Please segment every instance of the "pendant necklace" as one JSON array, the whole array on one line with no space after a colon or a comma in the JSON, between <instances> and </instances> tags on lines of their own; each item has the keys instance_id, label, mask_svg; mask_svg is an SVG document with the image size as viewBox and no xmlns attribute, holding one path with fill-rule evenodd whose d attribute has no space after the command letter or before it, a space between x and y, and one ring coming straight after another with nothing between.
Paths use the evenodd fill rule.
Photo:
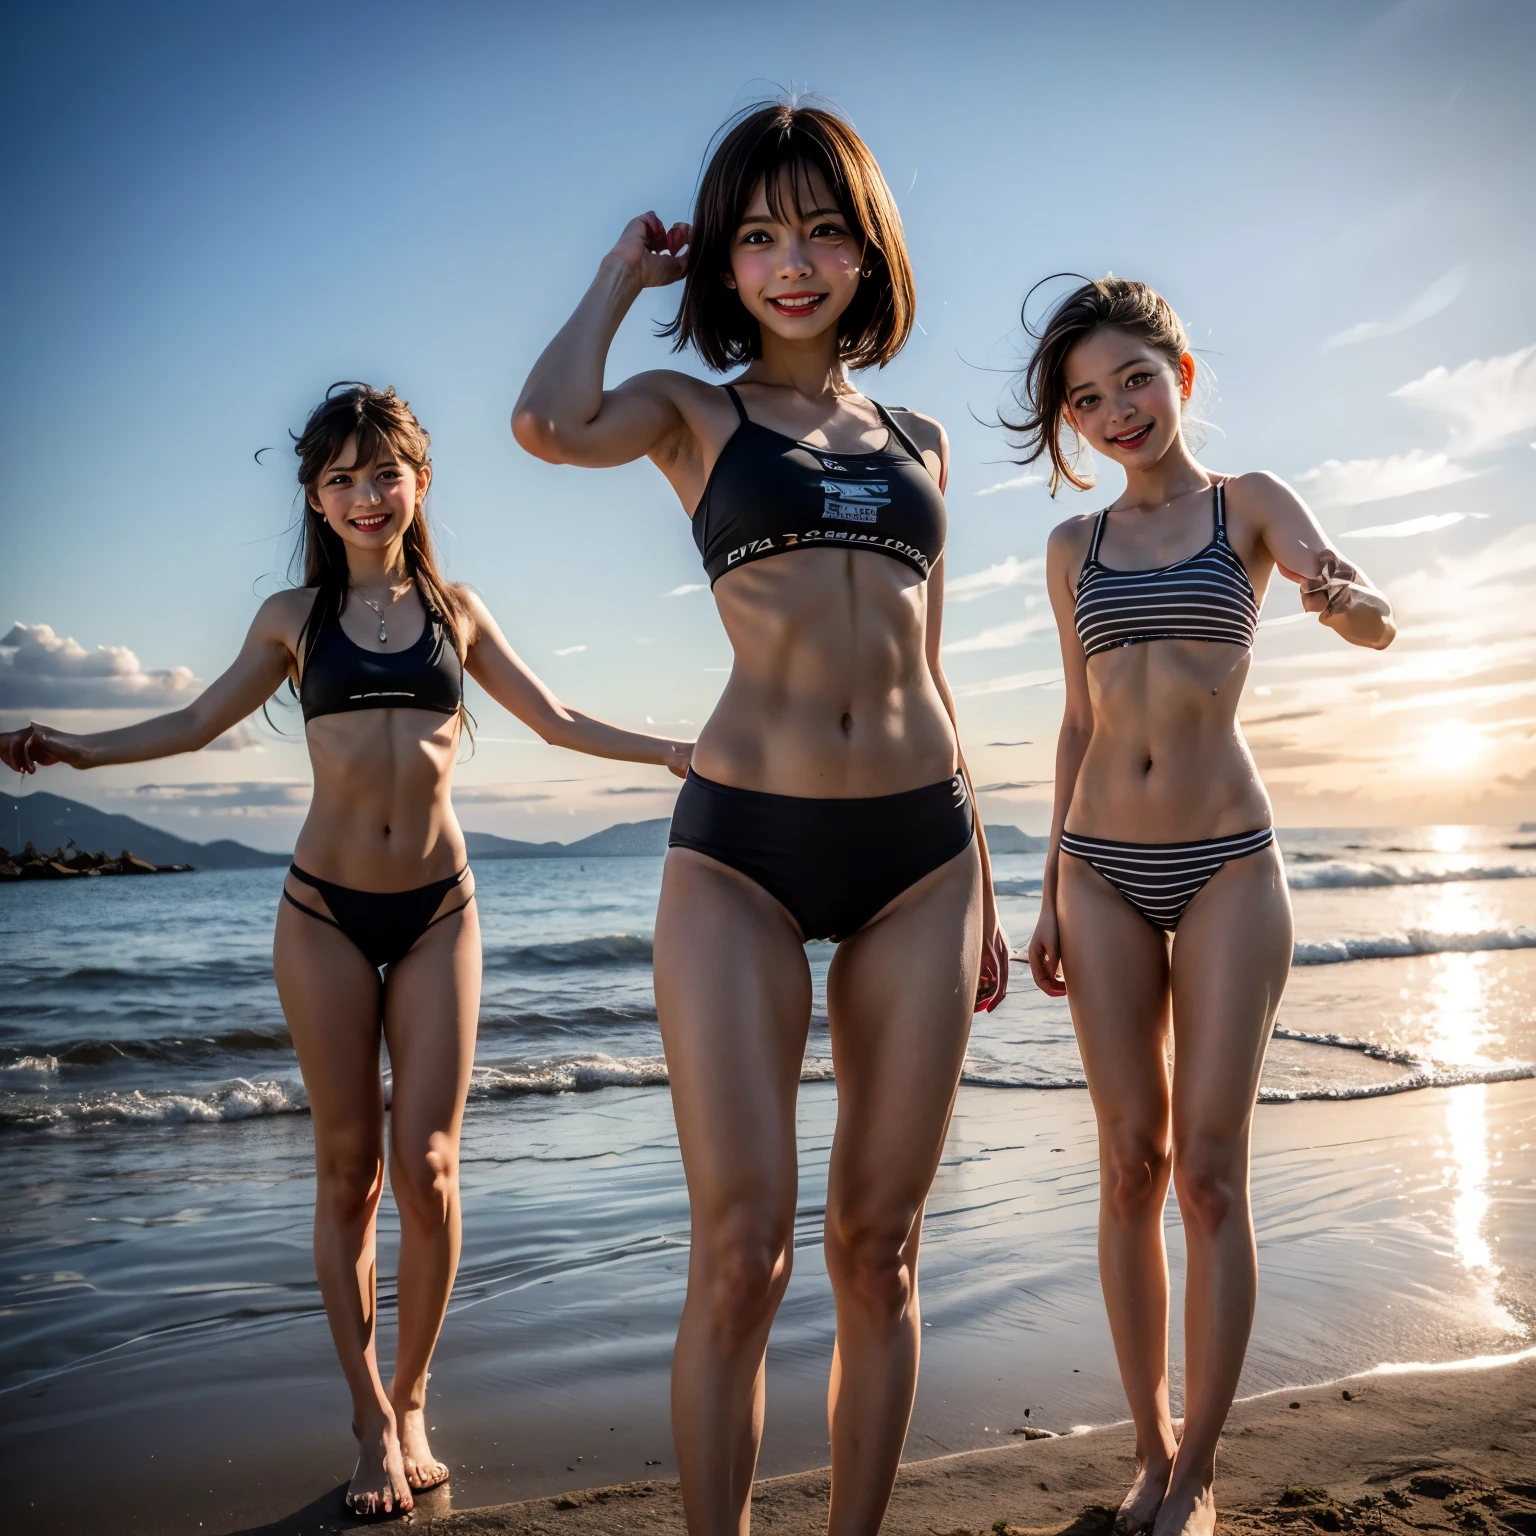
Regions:
<instances>
[{"instance_id":1,"label":"pendant necklace","mask_svg":"<svg viewBox=\"0 0 1536 1536\"><path fill-rule=\"evenodd\" d=\"M386 644L388 637L384 614L381 608L366 597L359 588L353 587L352 589L365 604L376 613L379 619L379 625L378 640L380 644Z\"/></svg>"}]
</instances>

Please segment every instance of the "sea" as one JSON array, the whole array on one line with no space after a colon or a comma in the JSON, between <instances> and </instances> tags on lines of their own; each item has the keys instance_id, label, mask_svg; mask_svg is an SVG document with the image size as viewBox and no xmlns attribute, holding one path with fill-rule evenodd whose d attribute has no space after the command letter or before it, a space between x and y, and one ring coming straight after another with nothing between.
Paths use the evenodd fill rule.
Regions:
<instances>
[{"instance_id":1,"label":"sea","mask_svg":"<svg viewBox=\"0 0 1536 1536\"><path fill-rule=\"evenodd\" d=\"M305 1097L271 976L271 932L284 871L266 869L0 887L0 1148L8 1202L0 1226L0 1420L15 1424L96 1378L126 1402L179 1361L212 1394L208 1360L258 1341L262 1360L305 1359L340 1414L308 1252L313 1186ZM1281 831L1296 919L1294 966L1264 1070L1254 1153L1262 1263L1273 1261L1244 1389L1267 1390L1374 1364L1530 1348L1536 1324L1536 830L1505 825ZM558 1383L573 1426L624 1397L612 1382L662 1383L686 1269L687 1216L651 983L652 926L663 861L648 857L481 860L475 870L484 945L484 996L465 1136L466 1253L437 1373L458 1376L464 1401L505 1403ZM914 1423L917 1454L987 1442L1034 1398L1062 1425L1124 1416L1093 1279L1094 1145L1083 1072L1065 1003L1037 993L1021 960L1005 1004L975 1020L956 1121L930 1211L924 1317L955 1340ZM815 1013L803 1074L804 1174L796 1245L814 1274L835 1095L824 1001L830 945L810 944ZM825 1296L797 1274L780 1331L781 1377L823 1388L831 1322ZM1022 952L1038 911L1042 862L1039 854L998 856L993 873L1004 924ZM960 1402L966 1370L987 1372L999 1317L1028 1340L1028 1387L1004 1384ZM819 1402L765 1449L765 1471L818 1464ZM484 1498L559 1484L569 1452L559 1448L515 1474L480 1471ZM653 1439L665 1426L664 1384L640 1412ZM381 1308L387 1326L394 1300L382 1259ZM769 1412L790 1413L787 1388Z\"/></svg>"}]
</instances>

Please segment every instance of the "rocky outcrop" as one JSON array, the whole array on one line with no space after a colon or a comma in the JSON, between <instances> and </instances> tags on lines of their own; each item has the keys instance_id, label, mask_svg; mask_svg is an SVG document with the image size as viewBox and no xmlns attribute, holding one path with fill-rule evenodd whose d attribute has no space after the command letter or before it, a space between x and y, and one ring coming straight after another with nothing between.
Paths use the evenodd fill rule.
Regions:
<instances>
[{"instance_id":1,"label":"rocky outcrop","mask_svg":"<svg viewBox=\"0 0 1536 1536\"><path fill-rule=\"evenodd\" d=\"M13 854L0 846L0 883L27 880L60 880L102 876L189 872L194 867L186 864L154 865L125 849L115 857L99 852L92 854L76 848L72 841L47 853L40 853L30 840L20 854Z\"/></svg>"}]
</instances>

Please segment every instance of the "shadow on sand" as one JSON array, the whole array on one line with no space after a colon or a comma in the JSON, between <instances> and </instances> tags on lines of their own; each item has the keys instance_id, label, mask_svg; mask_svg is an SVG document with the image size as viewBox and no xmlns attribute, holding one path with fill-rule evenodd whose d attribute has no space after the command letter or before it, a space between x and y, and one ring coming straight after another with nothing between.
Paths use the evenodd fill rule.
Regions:
<instances>
[{"instance_id":1,"label":"shadow on sand","mask_svg":"<svg viewBox=\"0 0 1536 1536\"><path fill-rule=\"evenodd\" d=\"M319 1536L360 1529L374 1529L401 1521L402 1517L395 1515L367 1518L354 1515L345 1508L344 1499L347 1482L342 1482L302 1508L272 1522L231 1531L227 1536ZM452 1512L450 1485L444 1485L416 1494L411 1523L417 1525L440 1518Z\"/></svg>"}]
</instances>

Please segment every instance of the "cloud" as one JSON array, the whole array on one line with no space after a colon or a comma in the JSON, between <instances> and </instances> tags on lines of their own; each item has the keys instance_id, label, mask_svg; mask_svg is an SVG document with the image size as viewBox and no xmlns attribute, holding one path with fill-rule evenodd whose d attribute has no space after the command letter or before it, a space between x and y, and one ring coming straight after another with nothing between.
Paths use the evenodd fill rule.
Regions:
<instances>
[{"instance_id":1,"label":"cloud","mask_svg":"<svg viewBox=\"0 0 1536 1536\"><path fill-rule=\"evenodd\" d=\"M670 590L665 596L673 598L685 596L695 592L706 590L708 584L702 583L684 583Z\"/></svg>"},{"instance_id":2,"label":"cloud","mask_svg":"<svg viewBox=\"0 0 1536 1536\"><path fill-rule=\"evenodd\" d=\"M1536 424L1536 343L1511 354L1468 362L1451 371L1439 366L1392 392L1395 397L1440 416L1451 431L1450 451L1458 455L1485 452L1527 435Z\"/></svg>"},{"instance_id":3,"label":"cloud","mask_svg":"<svg viewBox=\"0 0 1536 1536\"><path fill-rule=\"evenodd\" d=\"M1346 532L1341 536L1349 538L1404 538L1437 531L1456 524L1468 518L1486 519L1489 514L1467 513L1458 512L1428 515L1391 524L1375 525Z\"/></svg>"},{"instance_id":4,"label":"cloud","mask_svg":"<svg viewBox=\"0 0 1536 1536\"><path fill-rule=\"evenodd\" d=\"M516 804L551 800L558 796L531 785L582 783L587 781L585 777L570 777L521 782L460 785L454 787L452 797L455 804Z\"/></svg>"},{"instance_id":5,"label":"cloud","mask_svg":"<svg viewBox=\"0 0 1536 1536\"><path fill-rule=\"evenodd\" d=\"M554 656L561 657L576 654L586 651L588 647L585 643L558 648L553 651Z\"/></svg>"},{"instance_id":6,"label":"cloud","mask_svg":"<svg viewBox=\"0 0 1536 1536\"><path fill-rule=\"evenodd\" d=\"M238 752L247 750L260 752L265 750L258 732L251 719L247 719L238 723L212 741L202 750Z\"/></svg>"},{"instance_id":7,"label":"cloud","mask_svg":"<svg viewBox=\"0 0 1536 1536\"><path fill-rule=\"evenodd\" d=\"M135 787L134 794L161 801L185 803L196 808L210 810L296 809L307 805L311 797L311 785L308 781L286 780L266 781L233 781L174 784L145 784Z\"/></svg>"},{"instance_id":8,"label":"cloud","mask_svg":"<svg viewBox=\"0 0 1536 1536\"><path fill-rule=\"evenodd\" d=\"M1064 673L1058 667L1010 675L988 681L964 686L954 690L955 696L968 698L992 695L1062 682Z\"/></svg>"},{"instance_id":9,"label":"cloud","mask_svg":"<svg viewBox=\"0 0 1536 1536\"><path fill-rule=\"evenodd\" d=\"M1042 583L1044 579L1045 557L1036 557L1022 561L1011 554L1003 561L978 572L946 580L944 596L947 603L969 602L1017 585Z\"/></svg>"},{"instance_id":10,"label":"cloud","mask_svg":"<svg viewBox=\"0 0 1536 1536\"><path fill-rule=\"evenodd\" d=\"M987 629L972 637L943 645L945 655L963 654L1013 648L1037 634L1055 631L1055 620L1052 612L1046 611L1029 617Z\"/></svg>"},{"instance_id":11,"label":"cloud","mask_svg":"<svg viewBox=\"0 0 1536 1536\"><path fill-rule=\"evenodd\" d=\"M191 702L203 686L187 666L147 671L133 652L122 646L101 646L90 652L72 638L59 638L48 624L29 625L17 622L0 641L0 709L55 708L91 709L148 707L177 708Z\"/></svg>"},{"instance_id":12,"label":"cloud","mask_svg":"<svg viewBox=\"0 0 1536 1536\"><path fill-rule=\"evenodd\" d=\"M1043 779L1031 781L1007 781L977 786L976 793L998 793L1031 789L1040 786L1053 783L1054 779Z\"/></svg>"},{"instance_id":13,"label":"cloud","mask_svg":"<svg viewBox=\"0 0 1536 1536\"><path fill-rule=\"evenodd\" d=\"M1341 461L1333 458L1296 476L1296 483L1316 486L1314 497L1320 504L1351 506L1414 494L1473 479L1477 473L1453 462L1447 453L1428 453L1416 448L1407 453L1384 458Z\"/></svg>"},{"instance_id":14,"label":"cloud","mask_svg":"<svg viewBox=\"0 0 1536 1536\"><path fill-rule=\"evenodd\" d=\"M1012 489L1045 483L1045 475L1036 473L1024 473L977 490L973 493L978 496L986 496Z\"/></svg>"},{"instance_id":15,"label":"cloud","mask_svg":"<svg viewBox=\"0 0 1536 1536\"><path fill-rule=\"evenodd\" d=\"M1398 316L1392 320L1361 322L1329 338L1322 348L1326 351L1400 333L1429 319L1447 309L1464 290L1468 273L1467 265L1461 265L1444 275L1426 289Z\"/></svg>"}]
</instances>

